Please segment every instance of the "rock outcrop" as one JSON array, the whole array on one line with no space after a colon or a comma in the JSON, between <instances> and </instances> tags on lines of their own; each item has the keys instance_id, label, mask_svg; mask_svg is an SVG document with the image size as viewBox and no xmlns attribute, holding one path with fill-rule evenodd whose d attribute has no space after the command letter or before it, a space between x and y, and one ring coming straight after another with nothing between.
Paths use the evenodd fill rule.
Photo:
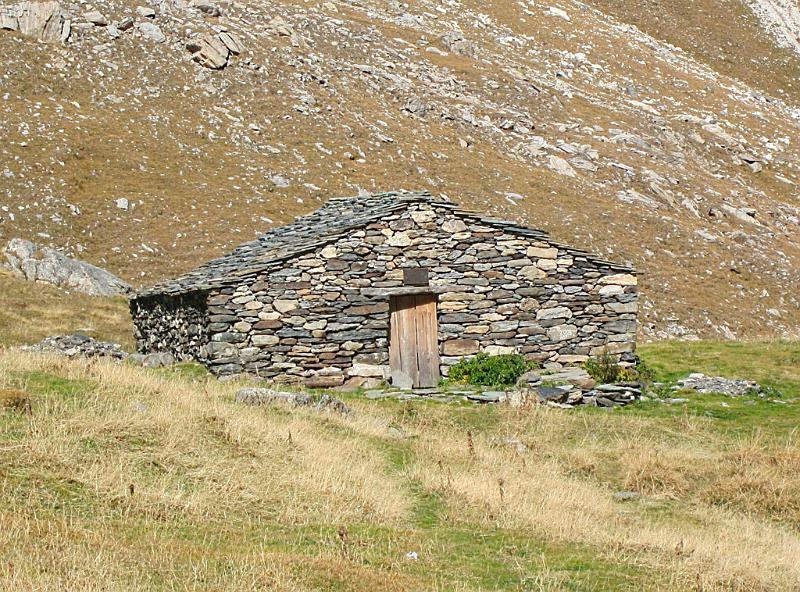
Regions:
<instances>
[{"instance_id":1,"label":"rock outcrop","mask_svg":"<svg viewBox=\"0 0 800 592\"><path fill-rule=\"evenodd\" d=\"M187 49L193 53L193 59L203 66L212 69L221 69L228 65L228 62L231 55L238 55L242 50L242 45L236 36L228 32L221 32L217 34L207 34L198 40L194 40L187 43Z\"/></svg>"},{"instance_id":2,"label":"rock outcrop","mask_svg":"<svg viewBox=\"0 0 800 592\"><path fill-rule=\"evenodd\" d=\"M12 271L30 281L42 282L96 296L111 296L128 294L131 290L131 286L107 271L85 262L69 258L52 248L38 246L27 240L17 238L10 241L2 251Z\"/></svg>"},{"instance_id":3,"label":"rock outcrop","mask_svg":"<svg viewBox=\"0 0 800 592\"><path fill-rule=\"evenodd\" d=\"M56 1L44 2L30 2L26 1L11 7L0 7L0 29L16 31L26 36L34 37L41 41L53 43L58 42L65 42L69 38L71 30L71 22L69 14Z\"/></svg>"}]
</instances>

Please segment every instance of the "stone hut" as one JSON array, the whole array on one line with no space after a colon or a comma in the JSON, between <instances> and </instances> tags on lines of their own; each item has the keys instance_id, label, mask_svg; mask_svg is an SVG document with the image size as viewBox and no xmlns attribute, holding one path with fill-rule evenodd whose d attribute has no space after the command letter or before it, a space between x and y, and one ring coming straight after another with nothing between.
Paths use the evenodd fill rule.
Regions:
<instances>
[{"instance_id":1,"label":"stone hut","mask_svg":"<svg viewBox=\"0 0 800 592\"><path fill-rule=\"evenodd\" d=\"M552 368L576 364L602 353L614 354L624 363L633 363L637 323L637 279L632 269L555 242L544 232L469 211L425 193L394 192L348 198L333 198L320 208L184 275L136 293L130 302L139 352L170 352L179 358L199 360L218 376L244 374L317 386L331 386L365 377L383 377L402 387L431 387L460 359L482 351L491 355L517 353Z\"/></svg>"}]
</instances>

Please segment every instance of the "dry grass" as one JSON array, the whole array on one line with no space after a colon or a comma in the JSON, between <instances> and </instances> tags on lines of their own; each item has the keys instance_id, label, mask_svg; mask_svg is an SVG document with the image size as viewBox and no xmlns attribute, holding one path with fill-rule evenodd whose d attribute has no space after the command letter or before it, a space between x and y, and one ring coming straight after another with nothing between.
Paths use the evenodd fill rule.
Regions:
<instances>
[{"instance_id":1,"label":"dry grass","mask_svg":"<svg viewBox=\"0 0 800 592\"><path fill-rule=\"evenodd\" d=\"M29 282L15 276L8 272L0 270L0 345L18 345L36 342L49 335L81 332L96 338L120 343L130 349L133 345L132 329L126 300L122 297L113 299L87 296L79 293L72 293L44 284Z\"/></svg>"},{"instance_id":2,"label":"dry grass","mask_svg":"<svg viewBox=\"0 0 800 592\"><path fill-rule=\"evenodd\" d=\"M795 103L799 98L796 82L800 69L800 62L790 49L778 47L762 27L746 3L735 0L673 0L667 3L650 0L634 2L627 0L591 0L589 4L621 20L635 25L647 33L681 47L700 62L709 65L716 71L737 79L777 97L786 98Z\"/></svg>"},{"instance_id":3,"label":"dry grass","mask_svg":"<svg viewBox=\"0 0 800 592\"><path fill-rule=\"evenodd\" d=\"M283 408L247 408L232 403L233 385L103 362L73 361L9 351L0 353L0 388L19 389L33 396L31 415L8 409L0 418L0 588L19 590L54 589L85 590L410 590L662 590L798 590L800 545L800 456L794 435L784 432L738 438L716 428L712 419L683 415L656 418L645 413L566 412L535 408L522 410L350 401L357 413L351 418ZM519 437L530 449L523 455L496 442L509 435ZM641 492L640 500L620 504L611 495L620 488ZM400 426L410 437L398 439L386 427ZM419 562L404 560L410 549L419 552Z\"/></svg>"}]
</instances>

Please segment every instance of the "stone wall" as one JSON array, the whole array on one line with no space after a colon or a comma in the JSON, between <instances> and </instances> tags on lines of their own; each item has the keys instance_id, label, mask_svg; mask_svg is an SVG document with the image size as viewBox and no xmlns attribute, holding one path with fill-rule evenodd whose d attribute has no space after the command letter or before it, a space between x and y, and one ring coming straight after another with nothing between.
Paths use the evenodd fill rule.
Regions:
<instances>
[{"instance_id":1,"label":"stone wall","mask_svg":"<svg viewBox=\"0 0 800 592\"><path fill-rule=\"evenodd\" d=\"M134 321L134 334L137 344L137 349L140 353L169 352L180 360L200 359L204 360L210 332L214 327L209 324L206 301L208 295L204 292L193 292L179 296L163 297L155 296L131 300L131 314Z\"/></svg>"},{"instance_id":2,"label":"stone wall","mask_svg":"<svg viewBox=\"0 0 800 592\"><path fill-rule=\"evenodd\" d=\"M208 294L207 324L201 324L205 311L194 301L186 313L177 311L183 305L160 300L150 311L146 299L133 314L139 328L140 350L152 351L165 348L179 354L196 351L209 331L210 339L198 355L218 376L246 372L277 380L317 380L326 376L331 385L349 376L387 376L389 314L388 299L368 296L364 289L401 287L403 267L426 266L433 286L454 286L439 295L438 315L440 349L443 373L463 356L483 351L492 354L518 352L551 368L578 363L605 351L620 356L623 362L630 362L635 345L637 302L637 278L625 269L552 242L536 231L525 233L511 227L453 211L453 207L417 202L405 210L310 251L282 261L235 286L219 288Z\"/></svg>"}]
</instances>

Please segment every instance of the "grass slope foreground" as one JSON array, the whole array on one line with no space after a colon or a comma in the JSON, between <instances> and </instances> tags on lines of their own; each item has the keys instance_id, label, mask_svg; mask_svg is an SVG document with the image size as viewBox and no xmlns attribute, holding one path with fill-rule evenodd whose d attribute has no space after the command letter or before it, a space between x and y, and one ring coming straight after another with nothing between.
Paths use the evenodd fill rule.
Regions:
<instances>
[{"instance_id":1,"label":"grass slope foreground","mask_svg":"<svg viewBox=\"0 0 800 592\"><path fill-rule=\"evenodd\" d=\"M71 360L10 350L0 350L0 590L237 590L459 590L691 590L780 591L800 589L800 457L796 432L800 411L800 347L796 344L732 345L675 343L644 347L643 355L665 381L692 370L757 379L781 393L733 399L710 395L688 395L688 404L643 403L611 412L587 408L569 410L368 400L349 394L352 417L281 407L246 407L234 403L236 384L218 383L194 366L152 370L94 360Z\"/></svg>"}]
</instances>

